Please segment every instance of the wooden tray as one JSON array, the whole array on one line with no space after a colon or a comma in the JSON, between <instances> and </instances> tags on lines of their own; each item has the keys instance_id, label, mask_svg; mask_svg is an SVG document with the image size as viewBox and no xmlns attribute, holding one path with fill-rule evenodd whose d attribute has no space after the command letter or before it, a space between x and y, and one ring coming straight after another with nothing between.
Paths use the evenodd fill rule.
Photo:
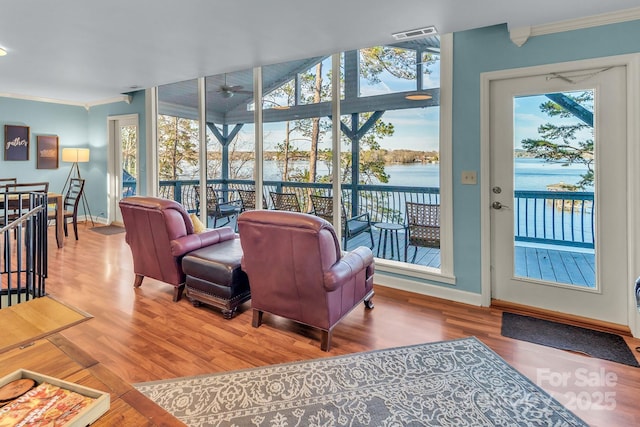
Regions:
<instances>
[{"instance_id":1,"label":"wooden tray","mask_svg":"<svg viewBox=\"0 0 640 427\"><path fill-rule=\"evenodd\" d=\"M20 369L0 379L0 387L12 381L25 378L33 379L38 384L45 382L77 393L95 399L93 403L82 410L65 425L68 427L84 427L94 422L110 409L110 397L109 393L86 387L24 369Z\"/></svg>"}]
</instances>

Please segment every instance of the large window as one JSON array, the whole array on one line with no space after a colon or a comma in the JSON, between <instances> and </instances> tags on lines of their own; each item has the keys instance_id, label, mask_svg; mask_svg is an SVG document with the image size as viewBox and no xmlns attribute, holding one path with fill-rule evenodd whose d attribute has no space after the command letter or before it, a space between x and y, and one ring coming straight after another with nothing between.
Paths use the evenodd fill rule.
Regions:
<instances>
[{"instance_id":1,"label":"large window","mask_svg":"<svg viewBox=\"0 0 640 427\"><path fill-rule=\"evenodd\" d=\"M261 192L266 209L294 209L331 219L343 236L343 246L350 248L361 245L372 246L381 267L438 273L441 267L439 226L441 199L440 144L440 47L438 36L386 46L377 46L341 53L339 73L332 73L332 57L313 57L260 68L262 94L253 87L254 69L206 77L204 87L206 111L199 123L197 91L193 92L193 81L159 88L159 126L160 181L198 181L200 152L206 149L206 185L216 190L214 197L221 203L240 201L243 191ZM340 214L328 215L319 207L320 197L339 198ZM332 119L332 85L339 85L340 121ZM331 133L334 124L340 125L339 157L335 156ZM412 218L414 205L429 205L429 218ZM254 125L256 102L260 102L262 128L259 133ZM364 232L353 233L352 219L367 223ZM280 204L279 194L294 194L295 204ZM420 227L429 227L436 238L426 239L420 235ZM198 133L203 126L207 139L198 146ZM257 152L262 154L261 168L256 168ZM200 187L200 182L190 183L181 185ZM262 170L262 177L256 177L256 170ZM248 208L240 203L238 211ZM338 176L339 186L332 181ZM202 203L193 206L197 211Z\"/></svg>"},{"instance_id":2,"label":"large window","mask_svg":"<svg viewBox=\"0 0 640 427\"><path fill-rule=\"evenodd\" d=\"M198 110L198 83L196 79L162 86L158 88L157 146L158 194L162 197L180 201L191 213L196 211L197 196L195 192L199 179L200 165L199 158L200 154Z\"/></svg>"}]
</instances>

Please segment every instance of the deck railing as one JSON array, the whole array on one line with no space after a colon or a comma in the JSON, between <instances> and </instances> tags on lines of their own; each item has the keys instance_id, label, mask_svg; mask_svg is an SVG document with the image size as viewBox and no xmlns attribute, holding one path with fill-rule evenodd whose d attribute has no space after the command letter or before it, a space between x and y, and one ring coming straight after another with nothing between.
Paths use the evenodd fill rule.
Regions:
<instances>
[{"instance_id":1,"label":"deck railing","mask_svg":"<svg viewBox=\"0 0 640 427\"><path fill-rule=\"evenodd\" d=\"M516 241L541 243L586 248L594 248L594 192L542 191L515 191L515 233Z\"/></svg>"},{"instance_id":2,"label":"deck railing","mask_svg":"<svg viewBox=\"0 0 640 427\"><path fill-rule=\"evenodd\" d=\"M514 233L515 241L539 243L588 248L594 248L594 192L534 191L515 191ZM406 201L436 204L440 203L439 188L380 185L356 185L356 197L353 197L352 186L346 184L342 190L342 199L346 209L354 215L369 212L373 222L382 222L405 223L405 205ZM271 191L296 193L301 204L302 211L310 211L309 194L331 195L331 183L317 183L264 181L264 197L269 208L273 208L269 195ZM160 196L176 200L181 203L191 212L199 210L195 188L198 184L197 180L160 181ZM229 199L234 199L233 190L240 189L254 189L253 181L237 180L210 180L207 185L212 185Z\"/></svg>"},{"instance_id":3,"label":"deck railing","mask_svg":"<svg viewBox=\"0 0 640 427\"><path fill-rule=\"evenodd\" d=\"M358 185L356 192L357 196L354 203L351 186L345 186L342 190L342 199L346 210L354 215L369 212L373 222L390 222L403 223L405 219L405 201L424 203L440 204L439 188L431 187L419 187L376 185ZM263 194L269 208L273 208L269 192L291 192L296 194L300 202L302 211L307 212L311 210L311 205L309 199L309 194L330 195L332 190L331 184L322 183L289 182L275 181L265 181L263 187ZM199 184L197 180L178 180L174 181L160 181L159 196L178 201L190 212L197 212L199 207L197 193L195 189ZM241 180L229 180L224 183L218 180L211 180L206 184L211 185L222 193L227 200L234 199L233 190L254 188L253 182Z\"/></svg>"},{"instance_id":4,"label":"deck railing","mask_svg":"<svg viewBox=\"0 0 640 427\"><path fill-rule=\"evenodd\" d=\"M45 279L47 275L47 197L46 193L0 193L0 244L2 248L0 255L0 308L16 304L45 295Z\"/></svg>"}]
</instances>

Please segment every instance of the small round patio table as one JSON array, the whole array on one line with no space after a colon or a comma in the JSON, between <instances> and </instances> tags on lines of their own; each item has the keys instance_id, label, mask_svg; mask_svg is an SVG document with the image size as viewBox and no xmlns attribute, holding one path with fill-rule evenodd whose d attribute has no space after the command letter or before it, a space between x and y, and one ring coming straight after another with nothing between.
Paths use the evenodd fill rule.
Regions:
<instances>
[{"instance_id":1,"label":"small round patio table","mask_svg":"<svg viewBox=\"0 0 640 427\"><path fill-rule=\"evenodd\" d=\"M405 230L405 226L403 224L380 222L373 225L380 230L378 241L377 253L377 257L380 257L381 248L382 246L382 257L385 258L386 256L387 239L390 239L390 247L391 255L390 259L394 258L394 238L395 240L395 247L397 254L398 260L401 261L401 254L399 246L399 236L398 232L401 230Z\"/></svg>"}]
</instances>

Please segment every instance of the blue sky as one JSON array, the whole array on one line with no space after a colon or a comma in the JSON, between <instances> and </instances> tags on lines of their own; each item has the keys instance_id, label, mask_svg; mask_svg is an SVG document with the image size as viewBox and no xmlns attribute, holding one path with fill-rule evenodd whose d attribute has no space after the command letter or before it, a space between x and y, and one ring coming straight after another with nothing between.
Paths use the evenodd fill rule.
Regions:
<instances>
[{"instance_id":1,"label":"blue sky","mask_svg":"<svg viewBox=\"0 0 640 427\"><path fill-rule=\"evenodd\" d=\"M550 123L558 125L565 124L572 124L580 121L574 117L568 118L564 118L551 117L540 111L540 105L550 99L543 95L533 95L529 96L516 97L514 104L514 144L515 148L522 148L520 143L523 139L530 138L539 138L538 130L539 126L546 123ZM593 138L593 131L583 131L577 135L581 140Z\"/></svg>"}]
</instances>

